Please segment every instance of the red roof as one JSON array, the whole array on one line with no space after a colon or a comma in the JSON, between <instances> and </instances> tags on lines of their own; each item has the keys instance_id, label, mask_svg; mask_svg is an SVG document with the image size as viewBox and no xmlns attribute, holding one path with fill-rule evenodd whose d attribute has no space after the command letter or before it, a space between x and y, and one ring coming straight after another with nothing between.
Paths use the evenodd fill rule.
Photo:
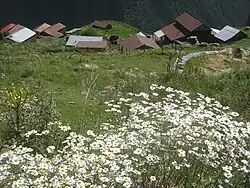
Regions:
<instances>
[{"instance_id":1,"label":"red roof","mask_svg":"<svg viewBox=\"0 0 250 188\"><path fill-rule=\"evenodd\" d=\"M9 31L11 29L17 25L15 24L11 23L7 25L0 30L0 33L4 33Z\"/></svg>"},{"instance_id":2,"label":"red roof","mask_svg":"<svg viewBox=\"0 0 250 188\"><path fill-rule=\"evenodd\" d=\"M125 39L120 41L119 43L124 49L133 50L137 49L143 46L147 46L149 48L155 48L155 49L159 48L159 47L154 40L151 39L143 36L135 35L133 35Z\"/></svg>"},{"instance_id":3,"label":"red roof","mask_svg":"<svg viewBox=\"0 0 250 188\"><path fill-rule=\"evenodd\" d=\"M181 38L185 37L185 36L180 30L176 28L174 24L169 24L171 25L168 25L161 29L162 31L169 40L172 41L177 40Z\"/></svg>"},{"instance_id":4,"label":"red roof","mask_svg":"<svg viewBox=\"0 0 250 188\"><path fill-rule=\"evenodd\" d=\"M9 34L12 34L26 27L23 26L18 24L17 25L13 27L13 28L8 31Z\"/></svg>"},{"instance_id":5,"label":"red roof","mask_svg":"<svg viewBox=\"0 0 250 188\"><path fill-rule=\"evenodd\" d=\"M202 25L202 23L198 20L194 18L194 17L189 14L185 12L175 19L176 21L189 31L191 32L192 31L196 29Z\"/></svg>"}]
</instances>

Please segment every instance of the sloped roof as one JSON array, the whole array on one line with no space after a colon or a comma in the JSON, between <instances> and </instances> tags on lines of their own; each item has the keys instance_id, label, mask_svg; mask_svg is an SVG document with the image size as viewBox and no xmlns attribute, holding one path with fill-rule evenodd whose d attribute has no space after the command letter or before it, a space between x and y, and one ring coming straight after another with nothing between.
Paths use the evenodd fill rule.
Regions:
<instances>
[{"instance_id":1,"label":"sloped roof","mask_svg":"<svg viewBox=\"0 0 250 188\"><path fill-rule=\"evenodd\" d=\"M26 27L23 26L18 24L7 32L10 34L12 34Z\"/></svg>"},{"instance_id":2,"label":"sloped roof","mask_svg":"<svg viewBox=\"0 0 250 188\"><path fill-rule=\"evenodd\" d=\"M59 32L52 30L46 30L43 32L50 36L57 37L58 37L58 38L63 36L63 34Z\"/></svg>"},{"instance_id":3,"label":"sloped roof","mask_svg":"<svg viewBox=\"0 0 250 188\"><path fill-rule=\"evenodd\" d=\"M66 28L66 26L61 23L58 23L53 25L49 28L47 29L57 31L59 31L57 32L61 31L61 30Z\"/></svg>"},{"instance_id":4,"label":"sloped roof","mask_svg":"<svg viewBox=\"0 0 250 188\"><path fill-rule=\"evenodd\" d=\"M131 50L134 50L142 46L146 46L151 48L155 48L155 49L159 48L159 47L154 40L151 39L146 37L135 35L133 35L127 38L122 41L120 41L120 43L123 47L123 48Z\"/></svg>"},{"instance_id":5,"label":"sloped roof","mask_svg":"<svg viewBox=\"0 0 250 188\"><path fill-rule=\"evenodd\" d=\"M160 38L161 37L165 35L162 31L163 30L159 30L155 32L154 31L154 35Z\"/></svg>"},{"instance_id":6,"label":"sloped roof","mask_svg":"<svg viewBox=\"0 0 250 188\"><path fill-rule=\"evenodd\" d=\"M34 31L38 33L41 33L50 27L51 27L51 25L46 23L44 23L40 25L35 28Z\"/></svg>"},{"instance_id":7,"label":"sloped roof","mask_svg":"<svg viewBox=\"0 0 250 188\"><path fill-rule=\"evenodd\" d=\"M74 35L70 35L69 38L66 43L66 46L74 46L78 43L76 42L83 41L102 41L103 39L103 37L93 36L82 36Z\"/></svg>"},{"instance_id":8,"label":"sloped roof","mask_svg":"<svg viewBox=\"0 0 250 188\"><path fill-rule=\"evenodd\" d=\"M103 49L107 48L108 45L107 40L103 40L99 41L78 41L76 45L77 48L93 48L91 49L96 48L103 48Z\"/></svg>"},{"instance_id":9,"label":"sloped roof","mask_svg":"<svg viewBox=\"0 0 250 188\"><path fill-rule=\"evenodd\" d=\"M93 26L104 29L108 26L108 23L101 21L95 20L92 24L91 22L91 26Z\"/></svg>"},{"instance_id":10,"label":"sloped roof","mask_svg":"<svg viewBox=\"0 0 250 188\"><path fill-rule=\"evenodd\" d=\"M240 32L241 32L241 31L237 29L227 25L228 26L226 26L219 32L215 35L215 37L225 42L226 41L230 40L232 38Z\"/></svg>"},{"instance_id":11,"label":"sloped roof","mask_svg":"<svg viewBox=\"0 0 250 188\"><path fill-rule=\"evenodd\" d=\"M215 35L216 34L220 32L220 30L215 28L210 28L211 30L211 34Z\"/></svg>"},{"instance_id":12,"label":"sloped roof","mask_svg":"<svg viewBox=\"0 0 250 188\"><path fill-rule=\"evenodd\" d=\"M16 42L21 43L27 40L37 34L33 31L27 28L24 28L6 37L7 38L11 40Z\"/></svg>"},{"instance_id":13,"label":"sloped roof","mask_svg":"<svg viewBox=\"0 0 250 188\"><path fill-rule=\"evenodd\" d=\"M15 24L11 23L3 27L0 31L0 33L4 33L9 31L10 30L17 25Z\"/></svg>"},{"instance_id":14,"label":"sloped roof","mask_svg":"<svg viewBox=\"0 0 250 188\"><path fill-rule=\"evenodd\" d=\"M168 25L161 29L165 36L171 41L177 40L181 38L185 37L185 36L180 30L176 28L174 24L169 24L171 25Z\"/></svg>"},{"instance_id":15,"label":"sloped roof","mask_svg":"<svg viewBox=\"0 0 250 188\"><path fill-rule=\"evenodd\" d=\"M43 32L47 34L48 34L48 35L56 37L60 37L64 35L63 34L59 32L62 30L66 28L66 26L60 23L56 23L58 24L55 24L50 27Z\"/></svg>"},{"instance_id":16,"label":"sloped roof","mask_svg":"<svg viewBox=\"0 0 250 188\"><path fill-rule=\"evenodd\" d=\"M146 36L144 33L141 32L139 32L137 33L135 34L141 36L147 37Z\"/></svg>"},{"instance_id":17,"label":"sloped roof","mask_svg":"<svg viewBox=\"0 0 250 188\"><path fill-rule=\"evenodd\" d=\"M175 20L190 32L196 29L202 25L202 23L198 20L194 18L194 17L189 14L185 12L184 13L177 17Z\"/></svg>"}]
</instances>

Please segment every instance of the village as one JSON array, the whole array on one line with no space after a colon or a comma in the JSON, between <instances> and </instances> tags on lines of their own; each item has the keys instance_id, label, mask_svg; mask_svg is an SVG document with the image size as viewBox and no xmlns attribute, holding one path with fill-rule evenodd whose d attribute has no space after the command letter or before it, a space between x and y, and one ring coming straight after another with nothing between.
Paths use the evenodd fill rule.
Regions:
<instances>
[{"instance_id":1,"label":"village","mask_svg":"<svg viewBox=\"0 0 250 188\"><path fill-rule=\"evenodd\" d=\"M152 188L250 188L250 182L250 35L250 23L241 27L224 24L219 28L206 25L189 13L184 12L161 27L146 32L129 24L113 20L99 20L95 17L89 24L71 28L58 19L50 23L38 23L31 28L22 23L10 23L0 28L0 188L39 187Z\"/></svg>"},{"instance_id":2,"label":"village","mask_svg":"<svg viewBox=\"0 0 250 188\"><path fill-rule=\"evenodd\" d=\"M57 23L53 25L46 23L40 25L33 29L30 29L22 25L11 23L5 26L0 30L1 38L6 40L10 40L17 43L22 43L28 41L34 42L38 40L43 36L59 38L65 38L65 46L74 47L77 51L92 52L106 52L111 43L117 45L121 52L130 52L136 50L157 49L170 44L190 45L194 44L202 46L218 46L221 44L228 44L242 39L247 37L247 34L240 30L231 26L227 25L221 29L212 28L205 25L185 11L184 13L175 18L172 23L151 34L143 33L145 32L132 33L125 37L121 37L115 34L107 37L99 36L84 36L75 34L82 28L75 28L68 31L66 26L61 23ZM108 30L112 29L112 24L104 21L97 21L97 20L90 24L92 28L103 30Z\"/></svg>"}]
</instances>

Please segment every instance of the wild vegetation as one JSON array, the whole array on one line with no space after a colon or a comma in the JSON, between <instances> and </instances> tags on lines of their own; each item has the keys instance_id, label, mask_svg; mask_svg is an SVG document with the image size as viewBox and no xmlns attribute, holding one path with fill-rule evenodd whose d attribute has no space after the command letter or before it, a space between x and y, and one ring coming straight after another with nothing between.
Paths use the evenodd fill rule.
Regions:
<instances>
[{"instance_id":1,"label":"wild vegetation","mask_svg":"<svg viewBox=\"0 0 250 188\"><path fill-rule=\"evenodd\" d=\"M248 187L249 159L249 149L250 85L249 56L243 61L236 61L228 56L222 61L218 61L223 70L226 65L227 71L215 69L208 58L218 58L203 56L191 59L181 76L173 70L176 58L195 51L217 49L217 47L193 47L168 46L163 49L125 54L120 53L114 46L108 52L99 54L77 53L73 49L64 47L64 39L41 38L38 43L15 44L5 41L0 43L0 82L1 86L0 129L0 187L55 187L168 187ZM247 46L249 38L231 46Z\"/></svg>"}]
</instances>

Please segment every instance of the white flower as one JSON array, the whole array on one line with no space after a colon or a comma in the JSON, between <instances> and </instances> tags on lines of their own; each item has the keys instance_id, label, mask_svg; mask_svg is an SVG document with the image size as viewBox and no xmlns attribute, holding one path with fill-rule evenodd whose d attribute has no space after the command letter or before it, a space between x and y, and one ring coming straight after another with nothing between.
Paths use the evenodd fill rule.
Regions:
<instances>
[{"instance_id":1,"label":"white flower","mask_svg":"<svg viewBox=\"0 0 250 188\"><path fill-rule=\"evenodd\" d=\"M70 129L71 131L71 127L69 126L59 126L58 128L65 132L69 131Z\"/></svg>"},{"instance_id":2,"label":"white flower","mask_svg":"<svg viewBox=\"0 0 250 188\"><path fill-rule=\"evenodd\" d=\"M138 155L142 154L142 149L138 148L134 151L135 156L136 155Z\"/></svg>"},{"instance_id":3,"label":"white flower","mask_svg":"<svg viewBox=\"0 0 250 188\"><path fill-rule=\"evenodd\" d=\"M46 148L46 151L49 153L53 153L55 149L55 146L50 146Z\"/></svg>"},{"instance_id":4,"label":"white flower","mask_svg":"<svg viewBox=\"0 0 250 188\"><path fill-rule=\"evenodd\" d=\"M88 136L92 136L95 137L96 136L94 132L90 130L88 130L87 133Z\"/></svg>"},{"instance_id":5,"label":"white flower","mask_svg":"<svg viewBox=\"0 0 250 188\"><path fill-rule=\"evenodd\" d=\"M178 156L181 157L185 157L186 156L186 152L184 150L180 149L176 150L178 151Z\"/></svg>"},{"instance_id":6,"label":"white flower","mask_svg":"<svg viewBox=\"0 0 250 188\"><path fill-rule=\"evenodd\" d=\"M154 181L152 182L156 181L156 177L154 176L150 176L150 181Z\"/></svg>"}]
</instances>

